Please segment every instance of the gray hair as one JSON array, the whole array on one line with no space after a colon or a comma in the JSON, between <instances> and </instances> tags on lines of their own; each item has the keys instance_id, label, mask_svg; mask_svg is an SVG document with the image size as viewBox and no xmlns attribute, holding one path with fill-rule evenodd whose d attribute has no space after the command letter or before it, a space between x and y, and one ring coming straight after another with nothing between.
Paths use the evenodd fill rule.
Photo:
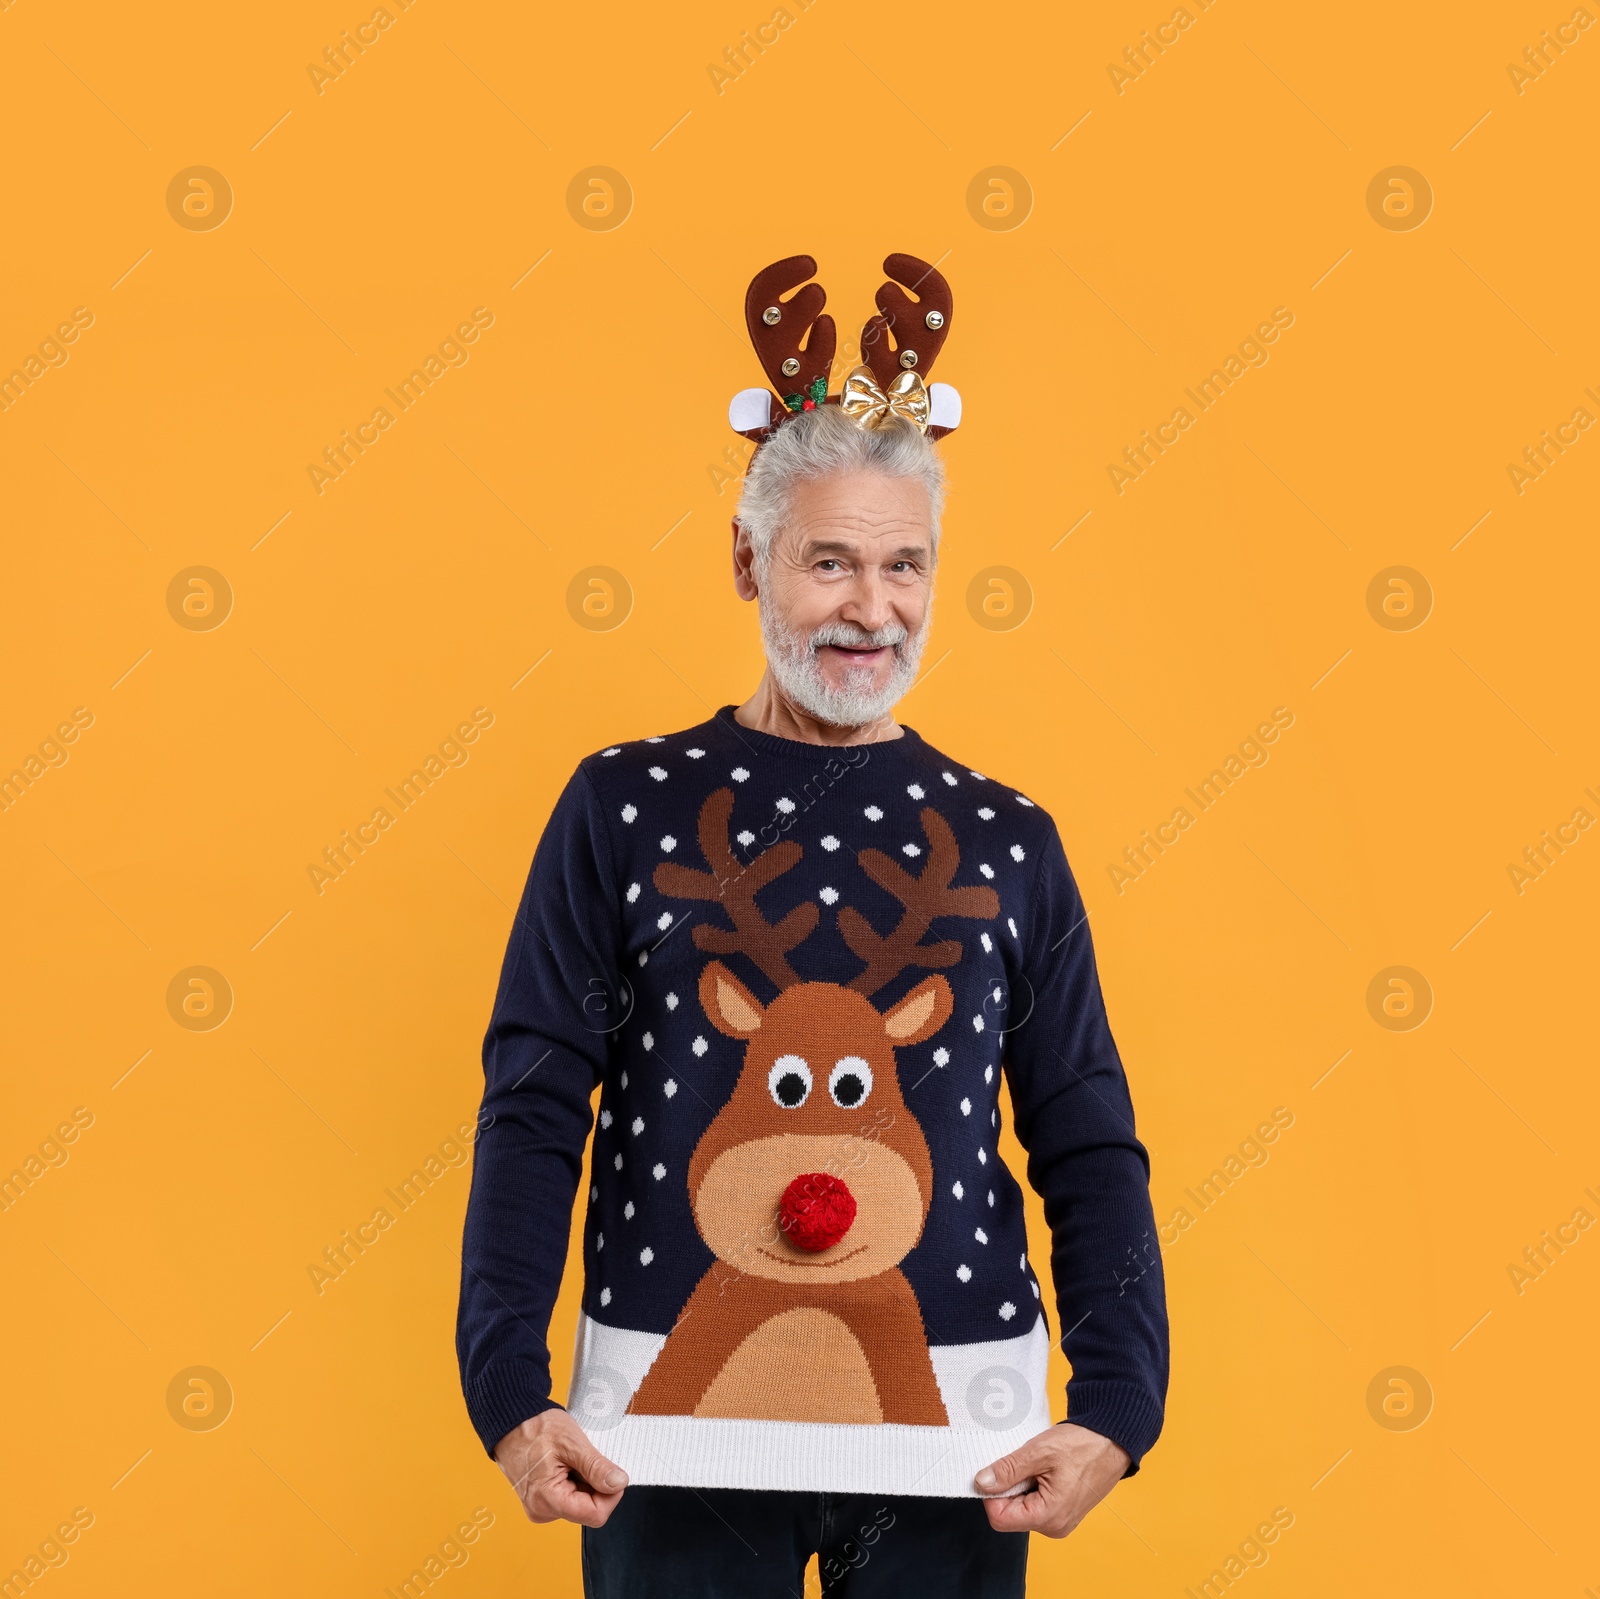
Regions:
<instances>
[{"instance_id":1,"label":"gray hair","mask_svg":"<svg viewBox=\"0 0 1600 1599\"><path fill-rule=\"evenodd\" d=\"M860 428L835 405L823 405L784 422L756 452L747 473L738 505L738 520L750 537L758 573L766 571L777 535L788 521L793 493L800 482L845 472L874 471L889 477L922 482L930 501L932 554L937 558L945 485L943 465L930 440L910 423L895 417L876 429Z\"/></svg>"}]
</instances>

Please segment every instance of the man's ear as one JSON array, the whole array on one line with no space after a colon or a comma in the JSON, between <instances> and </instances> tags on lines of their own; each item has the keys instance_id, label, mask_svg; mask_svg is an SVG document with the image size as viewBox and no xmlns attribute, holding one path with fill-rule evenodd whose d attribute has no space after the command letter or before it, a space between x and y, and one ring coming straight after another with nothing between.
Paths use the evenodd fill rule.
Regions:
<instances>
[{"instance_id":1,"label":"man's ear","mask_svg":"<svg viewBox=\"0 0 1600 1599\"><path fill-rule=\"evenodd\" d=\"M894 1046L907 1046L922 1042L935 1034L948 1019L953 1009L953 994L947 981L942 976L934 975L923 980L883 1016L884 1031Z\"/></svg>"},{"instance_id":2,"label":"man's ear","mask_svg":"<svg viewBox=\"0 0 1600 1599\"><path fill-rule=\"evenodd\" d=\"M712 961L703 970L699 983L699 991L703 1010L713 1026L728 1036L738 1039L749 1039L761 1027L765 1009L746 986L721 961Z\"/></svg>"},{"instance_id":3,"label":"man's ear","mask_svg":"<svg viewBox=\"0 0 1600 1599\"><path fill-rule=\"evenodd\" d=\"M747 601L757 599L759 591L753 577L754 565L753 543L744 531L738 517L734 516L731 521L733 544L734 589L740 598Z\"/></svg>"}]
</instances>

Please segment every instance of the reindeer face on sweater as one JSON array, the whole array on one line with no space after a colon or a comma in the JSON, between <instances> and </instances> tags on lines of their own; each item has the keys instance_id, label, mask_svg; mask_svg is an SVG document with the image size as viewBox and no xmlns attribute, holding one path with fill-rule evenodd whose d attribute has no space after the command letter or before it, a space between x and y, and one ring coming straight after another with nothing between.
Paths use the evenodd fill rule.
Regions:
<instances>
[{"instance_id":1,"label":"reindeer face on sweater","mask_svg":"<svg viewBox=\"0 0 1600 1599\"><path fill-rule=\"evenodd\" d=\"M756 892L801 859L798 843L782 841L747 864L736 859L727 838L733 793L722 788L703 805L697 829L708 872L662 862L654 880L664 895L719 901L734 926L729 930L701 922L692 937L707 952L745 955L779 990L765 1005L722 960L711 960L699 980L701 1006L715 1028L747 1046L735 1091L701 1138L690 1164L687 1184L699 1232L718 1259L751 1275L791 1284L818 1286L872 1277L894 1268L918 1241L930 1203L933 1171L925 1139L900 1090L894 1050L928 1040L947 1022L954 1004L950 986L942 976L926 977L883 1011L869 997L912 967L949 967L962 957L958 941L922 942L936 916L994 917L999 901L988 887L951 888L959 857L953 834L933 808L921 812L930 847L925 869L916 877L877 850L862 850L858 862L868 877L903 903L903 914L893 931L882 935L853 907L840 908L839 932L865 969L848 984L801 981L787 957L818 924L818 906L804 900L773 924L756 904Z\"/></svg>"},{"instance_id":2,"label":"reindeer face on sweater","mask_svg":"<svg viewBox=\"0 0 1600 1599\"><path fill-rule=\"evenodd\" d=\"M839 1282L876 1275L897 1264L919 1239L931 1196L931 1163L923 1133L904 1103L895 1067L894 1047L923 1041L944 1024L953 1002L944 978L929 977L885 1013L855 991L834 984L802 983L786 989L765 1008L722 962L713 961L702 975L699 992L708 1017L723 1033L747 1041L746 1059L734 1094L702 1137L689 1167L689 1186L697 1227L718 1258L753 1275L797 1283Z\"/></svg>"}]
</instances>

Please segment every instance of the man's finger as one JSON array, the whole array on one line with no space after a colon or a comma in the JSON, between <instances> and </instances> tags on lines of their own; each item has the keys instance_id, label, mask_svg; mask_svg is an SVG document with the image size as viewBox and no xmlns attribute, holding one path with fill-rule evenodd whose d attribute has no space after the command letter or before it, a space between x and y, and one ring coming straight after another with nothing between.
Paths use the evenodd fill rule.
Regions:
<instances>
[{"instance_id":1,"label":"man's finger","mask_svg":"<svg viewBox=\"0 0 1600 1599\"><path fill-rule=\"evenodd\" d=\"M607 1460L585 1440L573 1449L564 1452L567 1464L598 1494L616 1496L628 1485L628 1479L624 1470Z\"/></svg>"},{"instance_id":2,"label":"man's finger","mask_svg":"<svg viewBox=\"0 0 1600 1599\"><path fill-rule=\"evenodd\" d=\"M548 1486L542 1496L546 1506L554 1515L587 1527L597 1528L603 1525L622 1496L620 1491L605 1493L596 1492L572 1481L562 1481Z\"/></svg>"},{"instance_id":3,"label":"man's finger","mask_svg":"<svg viewBox=\"0 0 1600 1599\"><path fill-rule=\"evenodd\" d=\"M978 1471L974 1480L978 1491L985 1494L1001 1493L1037 1475L1042 1463L1041 1453L1031 1442Z\"/></svg>"},{"instance_id":4,"label":"man's finger","mask_svg":"<svg viewBox=\"0 0 1600 1599\"><path fill-rule=\"evenodd\" d=\"M563 1464L553 1459L553 1451L547 1448L536 1454L530 1449L518 1459L514 1458L511 1463L501 1462L502 1467L518 1495L525 1498L530 1490L529 1485L541 1476L548 1476L551 1471L564 1477L565 1468Z\"/></svg>"},{"instance_id":5,"label":"man's finger","mask_svg":"<svg viewBox=\"0 0 1600 1599\"><path fill-rule=\"evenodd\" d=\"M985 1501L985 1507L991 1527L1000 1531L1027 1531L1038 1527L1048 1516L1048 1509L1042 1492L1037 1491L1012 1497L991 1498Z\"/></svg>"}]
</instances>

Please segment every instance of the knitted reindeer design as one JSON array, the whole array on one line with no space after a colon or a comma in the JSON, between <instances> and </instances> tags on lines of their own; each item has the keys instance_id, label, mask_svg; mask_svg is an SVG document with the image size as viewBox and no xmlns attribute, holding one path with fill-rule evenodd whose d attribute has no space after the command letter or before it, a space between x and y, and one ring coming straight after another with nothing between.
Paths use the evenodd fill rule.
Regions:
<instances>
[{"instance_id":1,"label":"knitted reindeer design","mask_svg":"<svg viewBox=\"0 0 1600 1599\"><path fill-rule=\"evenodd\" d=\"M734 793L723 787L705 799L697 831L709 871L659 863L653 881L663 896L719 903L733 926L695 925L693 943L708 954L743 956L778 990L766 1004L721 959L710 960L699 977L699 999L712 1026L746 1046L735 1090L697 1143L688 1170L689 1196L698 1231L718 1259L702 1278L628 1407L630 1413L840 1423L949 1424L930 1359L920 1307L899 1263L919 1240L931 1200L932 1168L925 1137L900 1092L894 1051L932 1038L952 1014L953 992L937 970L959 963L964 950L957 939L922 942L937 917L996 918L1000 901L989 886L952 887L960 850L948 823L930 806L919 813L928 844L925 867L916 876L875 848L859 852L860 869L903 906L897 926L882 935L852 906L839 909L839 932L865 968L847 984L802 981L788 958L820 920L817 904L805 900L773 923L757 905L757 894L800 861L802 846L785 839L744 866L728 841ZM870 997L916 966L935 970L884 1011Z\"/></svg>"}]
</instances>

